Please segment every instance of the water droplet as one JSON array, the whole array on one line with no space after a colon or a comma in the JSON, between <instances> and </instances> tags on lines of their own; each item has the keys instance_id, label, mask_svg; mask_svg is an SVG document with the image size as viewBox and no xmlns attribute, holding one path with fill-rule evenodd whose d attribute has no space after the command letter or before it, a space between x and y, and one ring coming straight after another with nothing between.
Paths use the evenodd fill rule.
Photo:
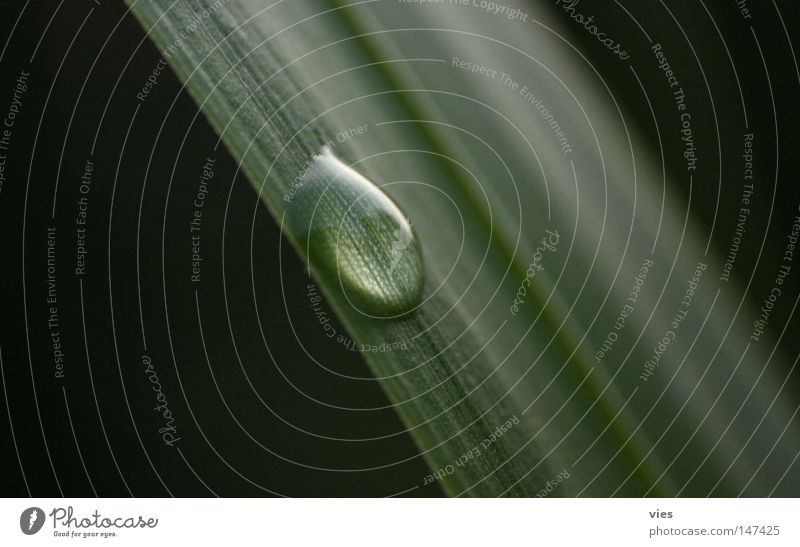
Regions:
<instances>
[{"instance_id":1,"label":"water droplet","mask_svg":"<svg viewBox=\"0 0 800 547\"><path fill-rule=\"evenodd\" d=\"M423 283L422 254L410 221L393 201L376 185L340 160L326 147L307 164L307 168L291 190L285 225L301 246L315 274L338 287L348 303L365 315L384 318L395 317L411 311L421 302Z\"/></svg>"}]
</instances>

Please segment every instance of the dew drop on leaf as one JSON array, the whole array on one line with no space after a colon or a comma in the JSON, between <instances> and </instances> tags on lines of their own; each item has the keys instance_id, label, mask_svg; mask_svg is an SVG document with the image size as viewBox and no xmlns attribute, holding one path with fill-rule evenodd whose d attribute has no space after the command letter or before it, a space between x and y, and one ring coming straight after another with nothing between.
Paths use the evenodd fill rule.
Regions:
<instances>
[{"instance_id":1,"label":"dew drop on leaf","mask_svg":"<svg viewBox=\"0 0 800 547\"><path fill-rule=\"evenodd\" d=\"M415 309L422 302L423 270L421 250L410 221L381 188L340 160L326 147L309 162L287 195L286 226L301 247L315 275L331 287L338 288L348 304L367 316L386 318L401 316Z\"/></svg>"}]
</instances>

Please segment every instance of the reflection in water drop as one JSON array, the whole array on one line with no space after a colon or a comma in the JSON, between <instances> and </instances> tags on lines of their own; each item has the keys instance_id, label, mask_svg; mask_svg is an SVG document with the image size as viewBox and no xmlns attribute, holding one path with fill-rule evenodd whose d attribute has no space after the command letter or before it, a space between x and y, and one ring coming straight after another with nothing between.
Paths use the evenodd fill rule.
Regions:
<instances>
[{"instance_id":1,"label":"reflection in water drop","mask_svg":"<svg viewBox=\"0 0 800 547\"><path fill-rule=\"evenodd\" d=\"M286 217L288 229L302 247L315 274L339 286L350 305L367 315L385 318L406 314L421 302L423 283L423 268L420 248L409 221L398 207L380 188L338 159L325 147L310 163L302 179L293 191Z\"/></svg>"}]
</instances>

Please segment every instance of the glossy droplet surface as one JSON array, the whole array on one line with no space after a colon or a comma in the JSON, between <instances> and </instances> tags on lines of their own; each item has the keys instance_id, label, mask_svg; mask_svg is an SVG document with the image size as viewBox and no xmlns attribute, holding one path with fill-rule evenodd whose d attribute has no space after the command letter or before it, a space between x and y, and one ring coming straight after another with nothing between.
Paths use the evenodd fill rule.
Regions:
<instances>
[{"instance_id":1,"label":"glossy droplet surface","mask_svg":"<svg viewBox=\"0 0 800 547\"><path fill-rule=\"evenodd\" d=\"M423 268L421 251L410 222L397 205L376 185L337 158L328 148L324 148L307 166L306 170L295 184L286 216L287 227L302 247L315 274L324 277L324 281L336 284L349 305L368 316L387 318L402 315L414 309L421 302L423 285Z\"/></svg>"}]
</instances>

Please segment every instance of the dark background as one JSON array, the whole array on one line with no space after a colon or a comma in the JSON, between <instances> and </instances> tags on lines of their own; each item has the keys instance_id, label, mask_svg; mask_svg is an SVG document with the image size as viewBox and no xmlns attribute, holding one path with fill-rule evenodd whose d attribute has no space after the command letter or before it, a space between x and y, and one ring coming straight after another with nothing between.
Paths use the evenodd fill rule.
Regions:
<instances>
[{"instance_id":1,"label":"dark background","mask_svg":"<svg viewBox=\"0 0 800 547\"><path fill-rule=\"evenodd\" d=\"M360 356L325 338L306 296L307 274L249 185L177 79L167 68L143 103L136 96L161 57L121 2L4 2L0 10L3 42L0 114L7 112L20 71L30 72L22 109L14 125L0 201L2 229L0 344L2 359L0 493L5 496L261 496L380 496L404 492L421 484L429 470ZM745 240L775 239L761 263L775 265L800 196L797 174L798 77L791 47L771 6L753 11L771 84L733 1L705 2L726 41L744 91L751 131L759 133L758 176L762 183ZM624 2L644 26L675 34L671 59L686 89L705 90L706 78L712 85L723 147L723 185L718 193L716 162L708 162L707 183L693 189L692 204L709 228L716 218L713 244L724 254L732 234L740 191L742 108L730 60L701 2L669 2L682 31L656 2ZM650 111L627 74L586 35L567 23L571 36L591 58L655 148ZM57 303L65 367L63 379L54 378L50 329L47 323L47 227L56 227ZM192 285L189 222L202 169L207 157L214 158L214 174L204 208L202 282ZM89 196L87 274L80 279L74 273L78 188L87 158L95 164ZM182 440L165 447L157 430L163 426L141 356L151 358ZM597 10L599 22L626 43L644 45L639 31L608 10ZM694 127L701 146L715 151L717 134L710 116L701 116ZM796 2L777 2L793 40L799 23ZM755 302L772 285L773 271L757 272L751 294ZM308 351L352 380L322 371L302 350L295 335ZM753 269L756 245L737 258L737 271ZM676 173L682 169L681 157L668 147L666 164ZM775 96L780 144L776 148L770 88ZM782 345L790 356L800 353L800 336ZM412 489L407 495L441 495L436 486ZM786 323L789 309L775 309L771 324ZM689 36L705 71L705 80L683 34ZM667 109L655 113L664 124L675 119ZM653 96L655 107L671 103ZM777 168L782 175L772 188Z\"/></svg>"}]
</instances>

